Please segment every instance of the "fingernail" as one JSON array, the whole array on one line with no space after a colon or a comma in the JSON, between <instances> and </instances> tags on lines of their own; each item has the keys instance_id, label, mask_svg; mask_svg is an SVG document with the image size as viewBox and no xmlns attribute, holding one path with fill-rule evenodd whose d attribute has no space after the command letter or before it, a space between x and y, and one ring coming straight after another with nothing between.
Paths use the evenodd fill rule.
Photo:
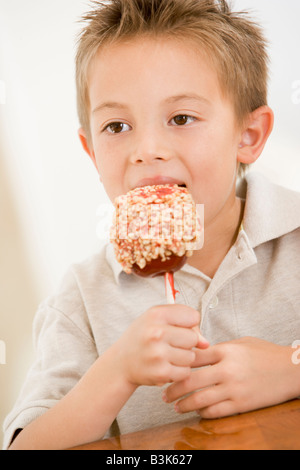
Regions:
<instances>
[{"instance_id":1,"label":"fingernail","mask_svg":"<svg viewBox=\"0 0 300 470\"><path fill-rule=\"evenodd\" d=\"M175 412L177 413L181 413L181 411L180 411L178 403L177 402L174 406Z\"/></svg>"},{"instance_id":2,"label":"fingernail","mask_svg":"<svg viewBox=\"0 0 300 470\"><path fill-rule=\"evenodd\" d=\"M203 336L199 333L199 338L200 342L202 342L208 344L209 344L209 341Z\"/></svg>"},{"instance_id":3,"label":"fingernail","mask_svg":"<svg viewBox=\"0 0 300 470\"><path fill-rule=\"evenodd\" d=\"M208 346L209 344L209 343L207 339L205 338L204 337L200 332L198 327L194 327L193 329L197 335L198 337L198 342L207 344Z\"/></svg>"}]
</instances>

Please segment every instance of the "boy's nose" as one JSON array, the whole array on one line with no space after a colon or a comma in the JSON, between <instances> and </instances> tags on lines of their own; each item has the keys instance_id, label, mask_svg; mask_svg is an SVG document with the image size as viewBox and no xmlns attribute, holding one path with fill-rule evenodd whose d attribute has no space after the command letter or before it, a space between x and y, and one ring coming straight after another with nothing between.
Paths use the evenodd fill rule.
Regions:
<instances>
[{"instance_id":1,"label":"boy's nose","mask_svg":"<svg viewBox=\"0 0 300 470\"><path fill-rule=\"evenodd\" d=\"M153 133L144 134L138 138L136 140L135 144L132 149L131 156L131 162L135 164L150 164L155 161L161 161L170 159L172 155L170 148L166 143L164 138L158 133L153 132Z\"/></svg>"},{"instance_id":2,"label":"boy's nose","mask_svg":"<svg viewBox=\"0 0 300 470\"><path fill-rule=\"evenodd\" d=\"M155 154L147 153L142 153L141 154L137 154L137 155L132 157L132 162L136 164L143 164L141 163L149 164L154 161L162 161L167 159L167 158L163 156L159 156L158 154L154 153Z\"/></svg>"}]
</instances>

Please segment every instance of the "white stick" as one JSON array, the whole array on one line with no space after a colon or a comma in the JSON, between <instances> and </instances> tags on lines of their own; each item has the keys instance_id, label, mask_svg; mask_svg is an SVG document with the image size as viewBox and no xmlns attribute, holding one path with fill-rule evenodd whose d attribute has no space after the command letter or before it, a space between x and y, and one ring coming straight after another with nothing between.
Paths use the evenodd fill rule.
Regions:
<instances>
[{"instance_id":1,"label":"white stick","mask_svg":"<svg viewBox=\"0 0 300 470\"><path fill-rule=\"evenodd\" d=\"M173 293L172 287L170 283L169 273L165 273L165 286L167 302L169 304L175 304L175 299Z\"/></svg>"}]
</instances>

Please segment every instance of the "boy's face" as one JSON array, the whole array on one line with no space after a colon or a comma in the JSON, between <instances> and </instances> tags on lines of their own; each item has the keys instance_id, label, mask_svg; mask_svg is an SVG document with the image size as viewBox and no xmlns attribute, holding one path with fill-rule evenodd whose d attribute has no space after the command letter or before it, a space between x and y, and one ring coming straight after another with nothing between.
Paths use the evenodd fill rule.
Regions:
<instances>
[{"instance_id":1,"label":"boy's face","mask_svg":"<svg viewBox=\"0 0 300 470\"><path fill-rule=\"evenodd\" d=\"M100 50L90 68L89 87L91 110L91 125L92 147L90 151L93 156L106 191L111 200L138 186L172 182L186 185L197 203L205 203L205 223L212 221L220 212L229 211L235 200L235 185L237 165L237 157L241 133L236 123L233 104L222 94L216 72L190 41L177 42L173 39L157 40L148 38L132 40L127 43L111 45Z\"/></svg>"}]
</instances>

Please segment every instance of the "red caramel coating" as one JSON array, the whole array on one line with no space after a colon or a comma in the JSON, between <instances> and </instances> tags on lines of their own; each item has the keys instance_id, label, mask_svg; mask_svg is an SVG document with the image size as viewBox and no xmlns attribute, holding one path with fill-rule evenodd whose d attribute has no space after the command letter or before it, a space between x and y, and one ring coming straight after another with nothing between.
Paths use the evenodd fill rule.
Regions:
<instances>
[{"instance_id":1,"label":"red caramel coating","mask_svg":"<svg viewBox=\"0 0 300 470\"><path fill-rule=\"evenodd\" d=\"M158 198L162 198L167 195L171 195L175 193L174 188L176 187L177 189L177 186L173 185L167 185L163 186L156 186L155 189L155 196ZM149 187L142 187L138 189L138 193L139 197L145 198L149 197Z\"/></svg>"},{"instance_id":2,"label":"red caramel coating","mask_svg":"<svg viewBox=\"0 0 300 470\"><path fill-rule=\"evenodd\" d=\"M154 259L147 263L145 267L142 270L136 263L132 267L132 271L137 275L143 277L154 277L161 276L168 272L173 273L179 270L183 267L186 262L187 258L185 255L180 257L176 255L172 254L169 259L163 261L161 257Z\"/></svg>"}]
</instances>

